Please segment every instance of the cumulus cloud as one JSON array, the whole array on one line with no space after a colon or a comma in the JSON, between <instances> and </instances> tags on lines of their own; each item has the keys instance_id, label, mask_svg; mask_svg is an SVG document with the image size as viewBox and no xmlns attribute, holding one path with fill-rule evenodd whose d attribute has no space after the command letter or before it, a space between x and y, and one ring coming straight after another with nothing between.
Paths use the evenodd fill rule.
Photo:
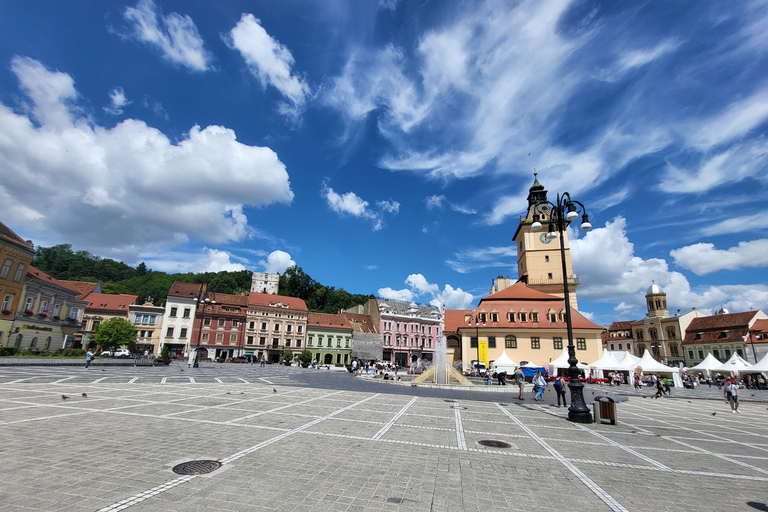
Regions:
<instances>
[{"instance_id":1,"label":"cumulus cloud","mask_svg":"<svg viewBox=\"0 0 768 512\"><path fill-rule=\"evenodd\" d=\"M460 288L454 288L450 285L446 284L441 292L439 285L433 283L429 283L421 273L409 275L404 282L409 287L400 290L396 290L389 287L378 289L378 295L383 298L403 301L428 300L429 304L435 307L451 309L468 309L474 299L473 295L464 291Z\"/></svg>"},{"instance_id":2,"label":"cumulus cloud","mask_svg":"<svg viewBox=\"0 0 768 512\"><path fill-rule=\"evenodd\" d=\"M672 250L670 254L678 266L689 269L698 275L704 275L721 270L735 270L743 268L768 266L768 238L750 241L742 241L737 246L724 250L716 249L713 243L699 243Z\"/></svg>"},{"instance_id":3,"label":"cumulus cloud","mask_svg":"<svg viewBox=\"0 0 768 512\"><path fill-rule=\"evenodd\" d=\"M104 107L104 111L110 114L115 115L121 115L123 112L123 107L131 103L127 98L122 87L116 87L109 93L110 101L110 105Z\"/></svg>"},{"instance_id":4,"label":"cumulus cloud","mask_svg":"<svg viewBox=\"0 0 768 512\"><path fill-rule=\"evenodd\" d=\"M510 268L517 269L517 264L515 258L517 254L515 246L490 246L488 247L465 249L455 253L452 258L446 260L446 264L455 271L464 274L485 268Z\"/></svg>"},{"instance_id":5,"label":"cumulus cloud","mask_svg":"<svg viewBox=\"0 0 768 512\"><path fill-rule=\"evenodd\" d=\"M325 198L328 205L332 210L340 214L369 220L372 224L373 231L378 231L382 229L384 225L382 217L382 213L395 214L399 212L400 203L396 201L377 201L376 205L380 211L376 211L369 207L369 202L363 199L353 192L348 192L341 194L337 193L328 184L328 180L324 180L321 191L321 195Z\"/></svg>"},{"instance_id":6,"label":"cumulus cloud","mask_svg":"<svg viewBox=\"0 0 768 512\"><path fill-rule=\"evenodd\" d=\"M225 40L228 45L240 53L254 77L260 80L262 87L273 86L291 103L282 103L279 108L282 113L294 119L298 119L302 114L306 100L310 93L310 89L307 83L293 72L294 59L290 51L286 47L270 36L262 26L260 20L245 12Z\"/></svg>"},{"instance_id":7,"label":"cumulus cloud","mask_svg":"<svg viewBox=\"0 0 768 512\"><path fill-rule=\"evenodd\" d=\"M131 260L149 245L168 247L194 238L212 244L243 240L251 234L244 206L262 207L275 203L290 203L293 197L286 168L271 149L238 143L233 130L220 126L194 127L175 143L161 132L136 119L126 119L110 129L97 125L72 103L77 97L72 78L64 73L48 70L38 61L16 56L10 65L30 103L29 116L15 113L7 106L0 104L0 199L7 208L8 218L25 226L30 235L52 236L109 257Z\"/></svg>"},{"instance_id":8,"label":"cumulus cloud","mask_svg":"<svg viewBox=\"0 0 768 512\"><path fill-rule=\"evenodd\" d=\"M182 65L193 71L203 72L211 68L211 56L204 47L204 43L193 20L187 15L183 16L174 12L164 16L152 0L139 0L135 7L127 7L123 13L124 19L131 24L132 32L130 37L147 44L160 51L163 58L173 63Z\"/></svg>"},{"instance_id":9,"label":"cumulus cloud","mask_svg":"<svg viewBox=\"0 0 768 512\"><path fill-rule=\"evenodd\" d=\"M246 268L243 264L230 261L232 257L227 251L205 247L199 252L164 251L162 252L142 251L137 261L144 261L148 268L169 273L208 272L233 271L245 270Z\"/></svg>"},{"instance_id":10,"label":"cumulus cloud","mask_svg":"<svg viewBox=\"0 0 768 512\"><path fill-rule=\"evenodd\" d=\"M612 222L607 222L604 227L594 229L579 239L571 238L570 244L573 267L577 270L582 284L578 290L579 298L602 302L621 302L615 309L621 314L638 317L645 314L644 296L647 289L654 281L662 286L667 294L667 301L671 311L676 309L687 310L694 307L706 312L723 305L735 311L768 307L768 287L761 285L703 286L692 289L686 277L682 273L670 270L666 261L659 258L644 259L634 254L634 247L626 235L626 219L618 217ZM569 228L569 237L575 237L577 232Z\"/></svg>"},{"instance_id":11,"label":"cumulus cloud","mask_svg":"<svg viewBox=\"0 0 768 512\"><path fill-rule=\"evenodd\" d=\"M280 250L276 250L269 254L266 260L259 261L259 264L264 265L266 273L277 273L281 274L285 272L286 269L296 264L289 253Z\"/></svg>"}]
</instances>

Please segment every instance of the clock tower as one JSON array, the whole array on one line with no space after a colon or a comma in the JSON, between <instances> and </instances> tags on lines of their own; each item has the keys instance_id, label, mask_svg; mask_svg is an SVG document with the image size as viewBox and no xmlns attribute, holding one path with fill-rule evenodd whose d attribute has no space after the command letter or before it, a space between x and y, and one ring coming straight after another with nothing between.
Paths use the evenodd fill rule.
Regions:
<instances>
[{"instance_id":1,"label":"clock tower","mask_svg":"<svg viewBox=\"0 0 768 512\"><path fill-rule=\"evenodd\" d=\"M552 212L551 206L547 202L547 192L537 179L534 172L534 182L529 191L528 198L528 208L526 216L522 217L514 236L517 246L518 272L519 280L526 283L528 287L555 296L564 297L560 243L559 236L551 240L546 235ZM567 232L563 236L568 287L571 308L577 309L576 289L579 284L578 277L573 272L571 261ZM531 226L535 219L535 215L544 227L541 231L537 232L532 231Z\"/></svg>"}]
</instances>

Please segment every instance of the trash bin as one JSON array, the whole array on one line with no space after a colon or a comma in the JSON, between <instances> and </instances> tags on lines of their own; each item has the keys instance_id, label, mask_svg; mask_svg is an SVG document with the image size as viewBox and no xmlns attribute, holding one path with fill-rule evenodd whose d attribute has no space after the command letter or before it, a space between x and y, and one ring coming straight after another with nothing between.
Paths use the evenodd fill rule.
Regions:
<instances>
[{"instance_id":1,"label":"trash bin","mask_svg":"<svg viewBox=\"0 0 768 512\"><path fill-rule=\"evenodd\" d=\"M616 425L616 412L615 401L609 397L598 397L593 405L594 411L594 421L597 423L607 423L612 425Z\"/></svg>"}]
</instances>

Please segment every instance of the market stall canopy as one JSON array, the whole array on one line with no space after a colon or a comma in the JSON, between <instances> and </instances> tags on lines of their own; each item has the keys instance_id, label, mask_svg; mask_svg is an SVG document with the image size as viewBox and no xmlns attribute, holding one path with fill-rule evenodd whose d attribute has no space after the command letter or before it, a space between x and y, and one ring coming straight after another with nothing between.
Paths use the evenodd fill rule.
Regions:
<instances>
[{"instance_id":1,"label":"market stall canopy","mask_svg":"<svg viewBox=\"0 0 768 512\"><path fill-rule=\"evenodd\" d=\"M510 374L514 372L518 365L503 351L500 357L493 362L493 367L498 371L505 371Z\"/></svg>"},{"instance_id":2,"label":"market stall canopy","mask_svg":"<svg viewBox=\"0 0 768 512\"><path fill-rule=\"evenodd\" d=\"M757 373L762 372L768 372L768 352L763 358L754 365L749 368L749 372Z\"/></svg>"},{"instance_id":3,"label":"market stall canopy","mask_svg":"<svg viewBox=\"0 0 768 512\"><path fill-rule=\"evenodd\" d=\"M650 352L646 349L642 358L630 369L634 370L638 366L641 368L644 374L665 373L671 373L673 378L674 387L683 387L679 367L670 367L658 362L651 356Z\"/></svg>"},{"instance_id":4,"label":"market stall canopy","mask_svg":"<svg viewBox=\"0 0 768 512\"><path fill-rule=\"evenodd\" d=\"M613 357L609 351L604 351L600 358L596 361L588 365L591 368L595 370L629 370L629 367L623 363L618 361Z\"/></svg>"},{"instance_id":5,"label":"market stall canopy","mask_svg":"<svg viewBox=\"0 0 768 512\"><path fill-rule=\"evenodd\" d=\"M562 354L549 364L551 371L551 375L567 375L567 372L558 372L558 370L566 369L570 367L568 361L569 357L567 347L564 347ZM577 367L581 370L586 370L589 366L584 363L580 361L577 363Z\"/></svg>"},{"instance_id":6,"label":"market stall canopy","mask_svg":"<svg viewBox=\"0 0 768 512\"><path fill-rule=\"evenodd\" d=\"M728 372L737 373L747 371L752 371L751 368L753 366L746 361L735 352L730 359L717 368L713 369L713 371L720 372Z\"/></svg>"},{"instance_id":7,"label":"market stall canopy","mask_svg":"<svg viewBox=\"0 0 768 512\"><path fill-rule=\"evenodd\" d=\"M722 366L722 363L712 355L711 351L700 363L688 369L688 372L700 372L705 373L709 375L711 371Z\"/></svg>"}]
</instances>

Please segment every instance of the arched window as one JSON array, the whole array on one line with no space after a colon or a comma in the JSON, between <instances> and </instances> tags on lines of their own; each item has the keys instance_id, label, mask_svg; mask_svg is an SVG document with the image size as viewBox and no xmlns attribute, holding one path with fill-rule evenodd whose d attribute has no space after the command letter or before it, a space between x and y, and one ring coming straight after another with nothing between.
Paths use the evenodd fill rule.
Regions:
<instances>
[{"instance_id":1,"label":"arched window","mask_svg":"<svg viewBox=\"0 0 768 512\"><path fill-rule=\"evenodd\" d=\"M644 338L643 331L639 329L637 330L636 331L636 336L637 340L643 340Z\"/></svg>"},{"instance_id":2,"label":"arched window","mask_svg":"<svg viewBox=\"0 0 768 512\"><path fill-rule=\"evenodd\" d=\"M672 357L679 357L679 348L677 343L670 343L669 346L670 353Z\"/></svg>"},{"instance_id":3,"label":"arched window","mask_svg":"<svg viewBox=\"0 0 768 512\"><path fill-rule=\"evenodd\" d=\"M50 348L50 346L52 339L49 335L46 339L45 349L47 352Z\"/></svg>"},{"instance_id":4,"label":"arched window","mask_svg":"<svg viewBox=\"0 0 768 512\"><path fill-rule=\"evenodd\" d=\"M656 328L650 328L649 331L649 335L652 340L654 340L658 339L658 332Z\"/></svg>"},{"instance_id":5,"label":"arched window","mask_svg":"<svg viewBox=\"0 0 768 512\"><path fill-rule=\"evenodd\" d=\"M642 343L636 345L636 355L640 357L642 357L646 350L646 346Z\"/></svg>"},{"instance_id":6,"label":"arched window","mask_svg":"<svg viewBox=\"0 0 768 512\"><path fill-rule=\"evenodd\" d=\"M676 331L674 327L668 327L667 330L667 335L668 339L675 339L676 337Z\"/></svg>"},{"instance_id":7,"label":"arched window","mask_svg":"<svg viewBox=\"0 0 768 512\"><path fill-rule=\"evenodd\" d=\"M517 339L515 335L505 335L505 348L517 348Z\"/></svg>"},{"instance_id":8,"label":"arched window","mask_svg":"<svg viewBox=\"0 0 768 512\"><path fill-rule=\"evenodd\" d=\"M32 348L37 347L37 343L38 339L37 337L33 337L32 342L31 340L30 348Z\"/></svg>"}]
</instances>

